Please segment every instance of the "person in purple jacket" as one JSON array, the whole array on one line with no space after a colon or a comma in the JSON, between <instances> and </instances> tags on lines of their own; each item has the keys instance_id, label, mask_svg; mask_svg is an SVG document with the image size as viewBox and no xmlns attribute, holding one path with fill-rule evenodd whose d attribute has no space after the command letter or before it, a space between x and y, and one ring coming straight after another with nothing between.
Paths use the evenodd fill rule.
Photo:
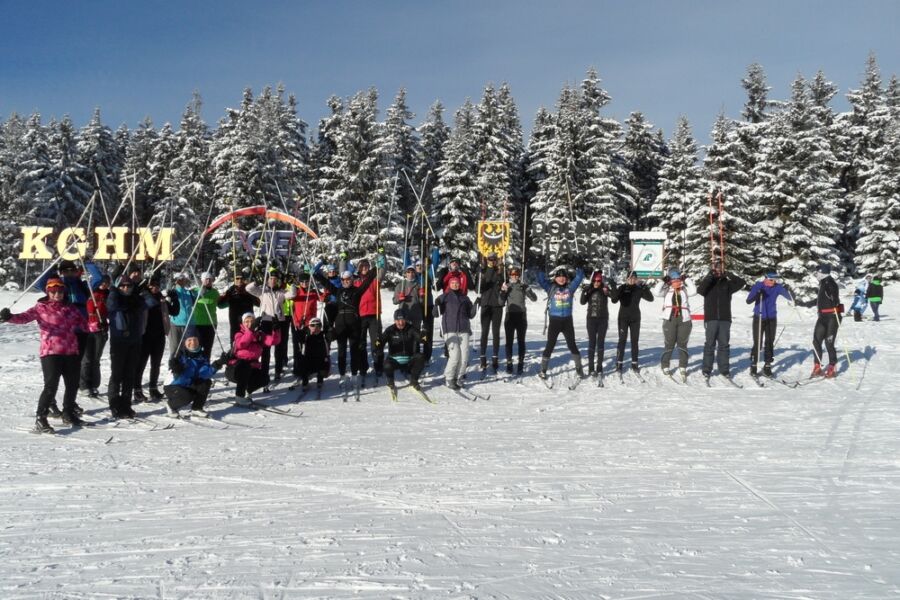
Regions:
<instances>
[{"instance_id":1,"label":"person in purple jacket","mask_svg":"<svg viewBox=\"0 0 900 600\"><path fill-rule=\"evenodd\" d=\"M769 270L765 274L763 279L752 286L745 302L754 305L753 314L753 345L751 355L751 363L750 374L755 378L758 374L757 368L760 352L760 342L764 343L763 353L764 357L763 375L767 377L773 377L772 366L774 351L774 343L777 327L777 300L779 296L792 301L791 295L782 284L778 283L779 275L773 270Z\"/></svg>"}]
</instances>

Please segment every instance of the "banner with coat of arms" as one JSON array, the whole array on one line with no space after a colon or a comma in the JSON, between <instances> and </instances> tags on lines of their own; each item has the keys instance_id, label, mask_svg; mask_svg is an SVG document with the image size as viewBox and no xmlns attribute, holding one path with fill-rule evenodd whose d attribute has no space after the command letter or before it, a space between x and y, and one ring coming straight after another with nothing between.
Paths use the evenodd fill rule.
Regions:
<instances>
[{"instance_id":1,"label":"banner with coat of arms","mask_svg":"<svg viewBox=\"0 0 900 600\"><path fill-rule=\"evenodd\" d=\"M489 253L494 252L501 258L509 251L511 239L510 225L510 221L481 221L478 223L477 236L477 243L479 252L482 256L486 257Z\"/></svg>"}]
</instances>

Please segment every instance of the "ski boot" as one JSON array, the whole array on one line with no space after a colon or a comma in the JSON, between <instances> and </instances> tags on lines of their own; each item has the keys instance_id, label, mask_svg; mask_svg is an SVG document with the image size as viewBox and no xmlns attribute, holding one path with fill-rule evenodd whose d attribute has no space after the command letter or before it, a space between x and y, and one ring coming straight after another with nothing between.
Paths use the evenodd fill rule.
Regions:
<instances>
[{"instance_id":1,"label":"ski boot","mask_svg":"<svg viewBox=\"0 0 900 600\"><path fill-rule=\"evenodd\" d=\"M485 356L481 356L480 359L480 369L483 373L487 368L487 357Z\"/></svg>"},{"instance_id":2,"label":"ski boot","mask_svg":"<svg viewBox=\"0 0 900 600\"><path fill-rule=\"evenodd\" d=\"M836 377L836 365L834 364L829 364L825 372L824 377L827 378L832 378Z\"/></svg>"},{"instance_id":3,"label":"ski boot","mask_svg":"<svg viewBox=\"0 0 900 600\"><path fill-rule=\"evenodd\" d=\"M140 388L136 388L133 393L133 403L137 404L138 403L146 402L147 398L144 394Z\"/></svg>"},{"instance_id":4,"label":"ski boot","mask_svg":"<svg viewBox=\"0 0 900 600\"><path fill-rule=\"evenodd\" d=\"M540 379L544 380L548 379L548 375L547 371L549 363L549 358L542 358L541 360L540 371L538 375Z\"/></svg>"},{"instance_id":5,"label":"ski boot","mask_svg":"<svg viewBox=\"0 0 900 600\"><path fill-rule=\"evenodd\" d=\"M823 372L821 366L819 362L815 362L817 363L814 363L814 367L812 372L810 376L810 378L818 377L823 375Z\"/></svg>"},{"instance_id":6,"label":"ski boot","mask_svg":"<svg viewBox=\"0 0 900 600\"><path fill-rule=\"evenodd\" d=\"M517 365L517 371L516 369L517 374L523 374L524 370L524 364L522 360L519 360L518 364Z\"/></svg>"},{"instance_id":7,"label":"ski boot","mask_svg":"<svg viewBox=\"0 0 900 600\"><path fill-rule=\"evenodd\" d=\"M582 361L580 354L573 354L573 358L575 363L575 368L577 376L581 379L585 379L585 373L583 368Z\"/></svg>"},{"instance_id":8,"label":"ski boot","mask_svg":"<svg viewBox=\"0 0 900 600\"><path fill-rule=\"evenodd\" d=\"M506 364L506 372L511 375L514 371L513 370L513 364L511 360L508 360Z\"/></svg>"},{"instance_id":9,"label":"ski boot","mask_svg":"<svg viewBox=\"0 0 900 600\"><path fill-rule=\"evenodd\" d=\"M32 432L37 433L43 433L52 434L56 432L51 425L47 422L47 416L38 416L36 419L34 428L33 428Z\"/></svg>"},{"instance_id":10,"label":"ski boot","mask_svg":"<svg viewBox=\"0 0 900 600\"><path fill-rule=\"evenodd\" d=\"M631 371L638 373L640 372L640 368L638 363L636 362L632 362L631 365Z\"/></svg>"},{"instance_id":11,"label":"ski boot","mask_svg":"<svg viewBox=\"0 0 900 600\"><path fill-rule=\"evenodd\" d=\"M54 418L61 418L62 414L57 404L54 402L49 405L49 417Z\"/></svg>"},{"instance_id":12,"label":"ski boot","mask_svg":"<svg viewBox=\"0 0 900 600\"><path fill-rule=\"evenodd\" d=\"M83 424L83 422L75 412L63 411L62 416L62 422L67 425L74 427L81 427Z\"/></svg>"},{"instance_id":13,"label":"ski boot","mask_svg":"<svg viewBox=\"0 0 900 600\"><path fill-rule=\"evenodd\" d=\"M497 374L499 366L499 360L497 356L493 356L492 359L491 367L494 374Z\"/></svg>"},{"instance_id":14,"label":"ski boot","mask_svg":"<svg viewBox=\"0 0 900 600\"><path fill-rule=\"evenodd\" d=\"M773 373L771 364L767 363L764 366L763 371L763 375L770 378L773 377Z\"/></svg>"},{"instance_id":15,"label":"ski boot","mask_svg":"<svg viewBox=\"0 0 900 600\"><path fill-rule=\"evenodd\" d=\"M192 408L191 413L191 417L202 418L209 418L209 413L202 407L198 407L196 408Z\"/></svg>"},{"instance_id":16,"label":"ski boot","mask_svg":"<svg viewBox=\"0 0 900 600\"><path fill-rule=\"evenodd\" d=\"M162 400L164 396L156 387L151 387L148 392L149 396L149 402L158 402Z\"/></svg>"},{"instance_id":17,"label":"ski boot","mask_svg":"<svg viewBox=\"0 0 900 600\"><path fill-rule=\"evenodd\" d=\"M750 368L750 376L756 378L758 375L757 368L756 364L752 364Z\"/></svg>"}]
</instances>

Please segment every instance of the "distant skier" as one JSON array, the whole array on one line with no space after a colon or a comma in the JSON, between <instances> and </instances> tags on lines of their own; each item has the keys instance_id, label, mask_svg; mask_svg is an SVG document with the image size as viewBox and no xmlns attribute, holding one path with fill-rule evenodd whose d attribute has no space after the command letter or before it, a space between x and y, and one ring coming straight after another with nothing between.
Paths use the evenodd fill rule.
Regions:
<instances>
[{"instance_id":1,"label":"distant skier","mask_svg":"<svg viewBox=\"0 0 900 600\"><path fill-rule=\"evenodd\" d=\"M874 315L873 320L877 322L880 321L879 309L883 299L883 282L881 277L871 277L871 281L870 281L866 291L866 298L871 306Z\"/></svg>"}]
</instances>

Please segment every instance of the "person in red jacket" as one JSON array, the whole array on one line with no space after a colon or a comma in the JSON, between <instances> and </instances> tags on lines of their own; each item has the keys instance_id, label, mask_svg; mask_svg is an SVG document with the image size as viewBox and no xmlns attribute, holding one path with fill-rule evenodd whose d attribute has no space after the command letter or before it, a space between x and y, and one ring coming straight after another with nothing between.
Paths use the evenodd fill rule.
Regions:
<instances>
[{"instance_id":1,"label":"person in red jacket","mask_svg":"<svg viewBox=\"0 0 900 600\"><path fill-rule=\"evenodd\" d=\"M380 284L384 274L384 255L380 253L376 261L376 274L375 281L367 286L360 299L359 308L360 325L361 331L360 342L365 350L366 334L368 333L376 378L380 377L383 369L383 349L376 342L380 339L382 332L381 319ZM367 259L363 259L356 265L358 278L354 282L354 287L360 287L364 285L371 266ZM368 357L367 353L363 352L361 373L363 381L369 368Z\"/></svg>"},{"instance_id":2,"label":"person in red jacket","mask_svg":"<svg viewBox=\"0 0 900 600\"><path fill-rule=\"evenodd\" d=\"M108 314L106 304L111 280L109 275L104 275L91 292L87 302L88 333L86 337L84 355L81 361L79 389L91 398L99 398L99 386L101 382L100 360L108 338Z\"/></svg>"},{"instance_id":3,"label":"person in red jacket","mask_svg":"<svg viewBox=\"0 0 900 600\"><path fill-rule=\"evenodd\" d=\"M266 384L267 374L262 368L261 358L265 348L277 345L280 340L280 331L277 327L266 333L261 331L259 325L260 321L254 318L254 313L248 312L243 315L241 329L235 336L233 346L232 357L228 362L226 373L226 378L236 384L236 396L235 403L242 406L248 406L253 403L250 394Z\"/></svg>"},{"instance_id":4,"label":"person in red jacket","mask_svg":"<svg viewBox=\"0 0 900 600\"><path fill-rule=\"evenodd\" d=\"M65 385L62 416L64 423L77 427L82 424L76 402L80 365L78 337L76 333L88 332L87 319L81 311L66 301L66 286L60 278L52 277L45 282L46 296L39 299L35 306L20 314L12 314L9 308L0 309L0 322L9 322L15 324L25 324L37 320L40 331L40 347L39 352L44 382L44 387L39 397L34 432L39 433L55 433L47 420L50 404L53 400L61 377Z\"/></svg>"}]
</instances>

